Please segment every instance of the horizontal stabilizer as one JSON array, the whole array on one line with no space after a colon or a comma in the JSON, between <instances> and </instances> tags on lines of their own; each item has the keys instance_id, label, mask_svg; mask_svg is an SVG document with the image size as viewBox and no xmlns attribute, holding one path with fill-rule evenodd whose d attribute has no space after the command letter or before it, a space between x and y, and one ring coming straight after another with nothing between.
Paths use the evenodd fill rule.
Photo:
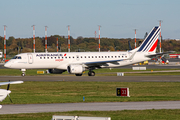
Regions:
<instances>
[{"instance_id":1,"label":"horizontal stabilizer","mask_svg":"<svg viewBox=\"0 0 180 120\"><path fill-rule=\"evenodd\" d=\"M163 53L159 53L146 55L146 57L152 58L155 57L159 57L165 54L173 53L171 52L161 52Z\"/></svg>"}]
</instances>

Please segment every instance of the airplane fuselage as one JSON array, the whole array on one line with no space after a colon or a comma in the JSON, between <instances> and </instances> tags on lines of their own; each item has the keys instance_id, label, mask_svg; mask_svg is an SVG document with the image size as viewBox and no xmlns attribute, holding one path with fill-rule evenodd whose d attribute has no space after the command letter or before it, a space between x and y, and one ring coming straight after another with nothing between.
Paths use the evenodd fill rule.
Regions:
<instances>
[{"instance_id":1,"label":"airplane fuselage","mask_svg":"<svg viewBox=\"0 0 180 120\"><path fill-rule=\"evenodd\" d=\"M132 60L126 60L134 53L126 51L128 52L59 52L39 53L24 53L16 55L17 57L18 58L11 59L5 66L16 69L51 69L55 68L58 69L66 70L68 65L73 64L82 64L86 62L97 62L104 61L119 60L123 60L115 63L105 63L107 64L100 66L103 67L116 67L123 66L127 65L132 64L146 60L149 60L149 58L142 58L143 56L141 55L136 54ZM140 60L139 57L141 57L141 58ZM83 66L86 67L86 65Z\"/></svg>"}]
</instances>

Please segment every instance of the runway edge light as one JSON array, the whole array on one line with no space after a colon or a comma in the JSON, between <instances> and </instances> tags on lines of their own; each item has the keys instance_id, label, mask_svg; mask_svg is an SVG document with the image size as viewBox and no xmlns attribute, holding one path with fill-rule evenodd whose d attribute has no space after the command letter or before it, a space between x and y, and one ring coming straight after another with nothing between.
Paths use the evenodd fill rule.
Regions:
<instances>
[{"instance_id":1,"label":"runway edge light","mask_svg":"<svg viewBox=\"0 0 180 120\"><path fill-rule=\"evenodd\" d=\"M116 96L119 96L130 97L129 94L129 88L116 88Z\"/></svg>"}]
</instances>

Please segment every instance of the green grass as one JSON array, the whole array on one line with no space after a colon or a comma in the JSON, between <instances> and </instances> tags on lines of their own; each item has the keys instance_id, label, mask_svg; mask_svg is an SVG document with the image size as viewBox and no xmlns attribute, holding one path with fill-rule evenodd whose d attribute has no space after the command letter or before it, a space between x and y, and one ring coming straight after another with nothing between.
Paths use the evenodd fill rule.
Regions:
<instances>
[{"instance_id":1,"label":"green grass","mask_svg":"<svg viewBox=\"0 0 180 120\"><path fill-rule=\"evenodd\" d=\"M161 101L180 100L180 83L178 82L68 82L64 81L56 82L39 82L35 81L33 82L24 82L23 84L19 84L11 85L10 91L11 89L12 93L10 94L11 96L12 101L13 99L13 104L28 104L33 103L31 104L42 103L74 103L83 102L83 95L85 98L85 102L118 102L139 101ZM119 87L129 87L131 97L116 97L116 88ZM8 97L1 103L4 104L12 104L10 101ZM6 86L1 86L1 88L6 89Z\"/></svg>"},{"instance_id":2,"label":"green grass","mask_svg":"<svg viewBox=\"0 0 180 120\"><path fill-rule=\"evenodd\" d=\"M4 115L0 115L0 119L3 120L51 120L52 116L55 115L59 115L76 116L81 116L98 117L111 117L111 120L147 120L160 120L158 119L167 120L179 120L180 116L180 110L163 110L165 109L160 110L156 110L152 109L153 110L132 110L114 111L79 111L63 112L45 113L34 113L20 114L16 114L10 115L12 114Z\"/></svg>"}]
</instances>

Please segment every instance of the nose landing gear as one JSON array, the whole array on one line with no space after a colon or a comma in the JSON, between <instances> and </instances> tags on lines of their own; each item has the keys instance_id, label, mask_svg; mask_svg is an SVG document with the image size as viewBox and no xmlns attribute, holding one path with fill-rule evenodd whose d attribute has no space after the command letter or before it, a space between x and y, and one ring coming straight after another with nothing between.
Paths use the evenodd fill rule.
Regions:
<instances>
[{"instance_id":1,"label":"nose landing gear","mask_svg":"<svg viewBox=\"0 0 180 120\"><path fill-rule=\"evenodd\" d=\"M26 69L21 69L22 73L21 76L24 77L25 75L25 73Z\"/></svg>"}]
</instances>

